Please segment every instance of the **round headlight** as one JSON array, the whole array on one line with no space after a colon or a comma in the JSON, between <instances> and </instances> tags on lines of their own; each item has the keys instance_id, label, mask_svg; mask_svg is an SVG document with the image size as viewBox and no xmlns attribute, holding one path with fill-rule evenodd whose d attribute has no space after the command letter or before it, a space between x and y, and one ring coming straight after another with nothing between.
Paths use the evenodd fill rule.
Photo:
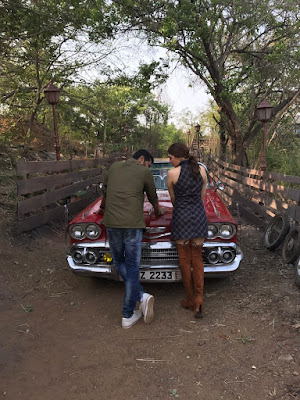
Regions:
<instances>
[{"instance_id":1,"label":"round headlight","mask_svg":"<svg viewBox=\"0 0 300 400\"><path fill-rule=\"evenodd\" d=\"M219 233L220 237L224 239L228 239L232 238L235 234L236 233L236 229L234 225L232 224L224 224L223 226L222 224L219 230Z\"/></svg>"},{"instance_id":2,"label":"round headlight","mask_svg":"<svg viewBox=\"0 0 300 400\"><path fill-rule=\"evenodd\" d=\"M85 234L84 228L83 226L79 224L74 224L76 225L72 225L69 229L69 232L70 234L73 239L82 240L84 238Z\"/></svg>"},{"instance_id":3,"label":"round headlight","mask_svg":"<svg viewBox=\"0 0 300 400\"><path fill-rule=\"evenodd\" d=\"M234 257L234 253L230 250L225 250L222 255L222 259L224 263L229 263L233 261Z\"/></svg>"},{"instance_id":4,"label":"round headlight","mask_svg":"<svg viewBox=\"0 0 300 400\"><path fill-rule=\"evenodd\" d=\"M93 251L87 251L85 254L85 259L88 264L95 264L97 260L97 256L95 252Z\"/></svg>"},{"instance_id":5,"label":"round headlight","mask_svg":"<svg viewBox=\"0 0 300 400\"><path fill-rule=\"evenodd\" d=\"M88 224L85 229L85 231L86 237L93 240L94 239L98 239L100 236L102 231L98 224L91 223L93 224Z\"/></svg>"},{"instance_id":6,"label":"round headlight","mask_svg":"<svg viewBox=\"0 0 300 400\"><path fill-rule=\"evenodd\" d=\"M219 260L219 255L217 251L211 251L208 256L208 259L209 263L213 264L217 264Z\"/></svg>"},{"instance_id":7,"label":"round headlight","mask_svg":"<svg viewBox=\"0 0 300 400\"><path fill-rule=\"evenodd\" d=\"M209 224L208 227L208 239L213 239L217 236L218 230L217 226L212 224Z\"/></svg>"},{"instance_id":8,"label":"round headlight","mask_svg":"<svg viewBox=\"0 0 300 400\"><path fill-rule=\"evenodd\" d=\"M83 259L82 251L79 250L75 250L72 255L73 261L76 263L82 263Z\"/></svg>"}]
</instances>

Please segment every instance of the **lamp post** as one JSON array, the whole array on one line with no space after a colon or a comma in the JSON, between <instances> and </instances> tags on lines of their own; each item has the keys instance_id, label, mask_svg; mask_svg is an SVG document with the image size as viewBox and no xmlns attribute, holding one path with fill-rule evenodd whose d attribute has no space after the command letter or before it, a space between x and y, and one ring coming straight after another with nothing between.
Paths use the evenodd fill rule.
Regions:
<instances>
[{"instance_id":1,"label":"lamp post","mask_svg":"<svg viewBox=\"0 0 300 400\"><path fill-rule=\"evenodd\" d=\"M129 144L129 138L130 126L126 123L124 127L124 130L126 138L126 153L128 156Z\"/></svg>"},{"instance_id":2,"label":"lamp post","mask_svg":"<svg viewBox=\"0 0 300 400\"><path fill-rule=\"evenodd\" d=\"M199 151L200 143L200 129L201 127L199 123L195 123L197 124L194 126L197 136L197 143L198 149Z\"/></svg>"},{"instance_id":3,"label":"lamp post","mask_svg":"<svg viewBox=\"0 0 300 400\"><path fill-rule=\"evenodd\" d=\"M188 129L187 132L187 146L189 149L190 145L190 132L191 134L190 129Z\"/></svg>"},{"instance_id":4,"label":"lamp post","mask_svg":"<svg viewBox=\"0 0 300 400\"><path fill-rule=\"evenodd\" d=\"M54 130L55 142L56 160L59 161L60 157L60 150L58 132L57 128L56 113L56 104L58 103L60 94L60 89L59 89L53 85L52 81L50 81L50 82L44 91L44 93L49 104L52 105L53 116Z\"/></svg>"},{"instance_id":5,"label":"lamp post","mask_svg":"<svg viewBox=\"0 0 300 400\"><path fill-rule=\"evenodd\" d=\"M263 99L256 109L258 120L262 122L263 124L263 136L261 152L261 171L265 171L266 169L266 153L267 131L267 126L266 124L271 118L272 111L273 107L264 99Z\"/></svg>"}]
</instances>

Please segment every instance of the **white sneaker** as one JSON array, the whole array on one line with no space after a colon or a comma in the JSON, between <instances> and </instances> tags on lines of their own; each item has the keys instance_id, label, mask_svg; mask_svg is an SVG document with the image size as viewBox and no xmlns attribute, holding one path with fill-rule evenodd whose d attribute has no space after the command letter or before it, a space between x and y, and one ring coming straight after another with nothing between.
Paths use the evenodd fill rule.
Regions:
<instances>
[{"instance_id":1,"label":"white sneaker","mask_svg":"<svg viewBox=\"0 0 300 400\"><path fill-rule=\"evenodd\" d=\"M144 322L147 324L151 322L153 320L154 316L154 312L153 308L154 304L154 297L151 295L147 293L144 293L143 295L139 306L139 310L143 313L144 317Z\"/></svg>"},{"instance_id":2,"label":"white sneaker","mask_svg":"<svg viewBox=\"0 0 300 400\"><path fill-rule=\"evenodd\" d=\"M142 318L142 312L139 310L135 310L133 314L130 318L122 318L122 327L126 329L127 329L133 326L138 320Z\"/></svg>"}]
</instances>

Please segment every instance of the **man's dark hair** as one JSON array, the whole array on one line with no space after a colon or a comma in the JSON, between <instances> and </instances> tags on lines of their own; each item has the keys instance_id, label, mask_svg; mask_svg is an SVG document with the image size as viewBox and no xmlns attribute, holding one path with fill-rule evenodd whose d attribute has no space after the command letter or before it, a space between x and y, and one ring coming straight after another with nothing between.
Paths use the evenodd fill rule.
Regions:
<instances>
[{"instance_id":1,"label":"man's dark hair","mask_svg":"<svg viewBox=\"0 0 300 400\"><path fill-rule=\"evenodd\" d=\"M144 156L144 160L147 161L151 161L152 164L154 161L154 159L150 152L144 149L140 149L134 153L132 157L137 160L138 159L142 156Z\"/></svg>"}]
</instances>

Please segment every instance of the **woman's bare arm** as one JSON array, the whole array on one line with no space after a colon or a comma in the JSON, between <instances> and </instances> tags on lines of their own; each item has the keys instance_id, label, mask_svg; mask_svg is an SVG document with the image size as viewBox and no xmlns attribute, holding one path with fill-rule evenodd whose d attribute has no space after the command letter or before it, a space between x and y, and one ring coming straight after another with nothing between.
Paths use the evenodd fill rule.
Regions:
<instances>
[{"instance_id":1,"label":"woman's bare arm","mask_svg":"<svg viewBox=\"0 0 300 400\"><path fill-rule=\"evenodd\" d=\"M203 179L203 185L201 193L201 198L203 203L205 198L206 193L207 179L207 175L204 167L200 166L199 165L200 172Z\"/></svg>"},{"instance_id":2,"label":"woman's bare arm","mask_svg":"<svg viewBox=\"0 0 300 400\"><path fill-rule=\"evenodd\" d=\"M167 177L167 185L171 200L171 201L174 207L175 201L175 195L173 183L174 173L174 169L170 169L168 172Z\"/></svg>"}]
</instances>

